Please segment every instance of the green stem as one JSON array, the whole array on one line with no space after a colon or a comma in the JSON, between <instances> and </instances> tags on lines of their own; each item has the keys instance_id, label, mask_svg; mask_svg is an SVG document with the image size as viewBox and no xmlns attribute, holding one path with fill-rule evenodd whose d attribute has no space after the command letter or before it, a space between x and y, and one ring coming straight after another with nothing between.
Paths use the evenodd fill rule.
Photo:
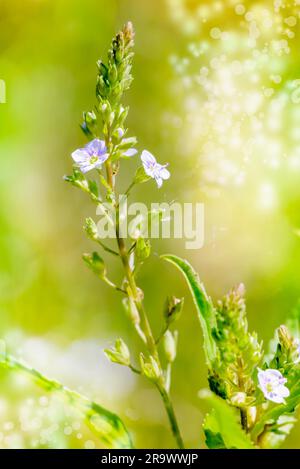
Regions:
<instances>
[{"instance_id":1,"label":"green stem","mask_svg":"<svg viewBox=\"0 0 300 469\"><path fill-rule=\"evenodd\" d=\"M184 449L184 445L179 428L173 407L168 394L165 389L158 384L157 387L163 400L168 416L171 427L171 429L177 443L179 449Z\"/></svg>"},{"instance_id":2,"label":"green stem","mask_svg":"<svg viewBox=\"0 0 300 469\"><path fill-rule=\"evenodd\" d=\"M128 196L131 190L135 185L136 184L134 180L129 186L125 192L125 195Z\"/></svg>"},{"instance_id":3,"label":"green stem","mask_svg":"<svg viewBox=\"0 0 300 469\"><path fill-rule=\"evenodd\" d=\"M141 293L136 284L133 271L131 269L129 262L129 255L126 246L125 241L120 232L119 219L119 205L116 203L116 235L119 252L129 286L128 293L135 305L139 314L141 323L141 329L144 335L149 353L156 361L161 370L162 369L156 343L142 300ZM160 382L156 384L161 396L168 416L172 432L179 448L184 448L183 442L178 425L173 407L168 394L163 383ZM115 180L110 162L108 159L106 163L107 181L113 194L115 195Z\"/></svg>"},{"instance_id":4,"label":"green stem","mask_svg":"<svg viewBox=\"0 0 300 469\"><path fill-rule=\"evenodd\" d=\"M122 293L126 295L127 295L127 292L123 289L119 287L111 281L105 276L102 278L105 283L116 290L117 291Z\"/></svg>"},{"instance_id":5,"label":"green stem","mask_svg":"<svg viewBox=\"0 0 300 469\"><path fill-rule=\"evenodd\" d=\"M248 430L248 426L247 411L246 409L242 409L241 407L240 411L241 423L242 428L247 432Z\"/></svg>"},{"instance_id":6,"label":"green stem","mask_svg":"<svg viewBox=\"0 0 300 469\"><path fill-rule=\"evenodd\" d=\"M119 254L118 253L107 246L99 239L97 237L96 241L105 251L110 253L111 254L115 256L119 256Z\"/></svg>"}]
</instances>

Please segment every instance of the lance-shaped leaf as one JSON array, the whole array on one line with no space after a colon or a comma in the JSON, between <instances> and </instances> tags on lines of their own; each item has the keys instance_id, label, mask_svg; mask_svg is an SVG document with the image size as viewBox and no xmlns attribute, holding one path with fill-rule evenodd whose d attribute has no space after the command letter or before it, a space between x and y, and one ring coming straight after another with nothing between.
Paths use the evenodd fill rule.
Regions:
<instances>
[{"instance_id":1,"label":"lance-shaped leaf","mask_svg":"<svg viewBox=\"0 0 300 469\"><path fill-rule=\"evenodd\" d=\"M115 414L109 411L82 395L64 386L59 382L49 379L36 370L7 354L1 354L0 359L0 366L18 372L26 373L29 379L47 391L52 392L58 392L67 399L70 404L81 414L86 424L95 435L99 438L106 448L133 448L131 438L125 426L120 418Z\"/></svg>"},{"instance_id":2,"label":"lance-shaped leaf","mask_svg":"<svg viewBox=\"0 0 300 469\"><path fill-rule=\"evenodd\" d=\"M220 448L233 449L253 449L254 447L249 437L241 427L238 418L238 410L232 407L224 400L207 390L203 390L200 394L200 397L206 400L211 405L213 409L206 417L204 421L203 426L206 438L206 443L209 448L222 449Z\"/></svg>"},{"instance_id":3,"label":"lance-shaped leaf","mask_svg":"<svg viewBox=\"0 0 300 469\"><path fill-rule=\"evenodd\" d=\"M198 275L188 261L182 259L173 255L163 255L162 258L176 266L182 273L187 282L195 304L202 329L204 338L204 348L208 364L208 365L212 365L216 358L216 345L212 335L212 331L216 326L215 314L213 305L211 300L208 296L203 285L200 281Z\"/></svg>"}]
</instances>

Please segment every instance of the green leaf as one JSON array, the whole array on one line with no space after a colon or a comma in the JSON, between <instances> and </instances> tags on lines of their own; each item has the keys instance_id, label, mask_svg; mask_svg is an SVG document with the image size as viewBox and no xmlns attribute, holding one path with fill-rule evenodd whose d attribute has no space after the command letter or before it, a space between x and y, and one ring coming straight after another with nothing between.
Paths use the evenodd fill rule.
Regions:
<instances>
[{"instance_id":1,"label":"green leaf","mask_svg":"<svg viewBox=\"0 0 300 469\"><path fill-rule=\"evenodd\" d=\"M203 424L203 428L206 438L205 443L209 449L225 449L226 447L220 431L217 418L215 414L217 413L213 410L207 414L204 420Z\"/></svg>"},{"instance_id":2,"label":"green leaf","mask_svg":"<svg viewBox=\"0 0 300 469\"><path fill-rule=\"evenodd\" d=\"M116 414L112 413L84 396L67 388L60 383L49 379L36 370L17 360L11 356L3 353L0 357L0 366L18 372L25 373L33 382L47 391L54 392L58 392L67 399L70 404L81 414L86 424L95 435L99 438L106 448L133 448L131 437L121 419Z\"/></svg>"},{"instance_id":3,"label":"green leaf","mask_svg":"<svg viewBox=\"0 0 300 469\"><path fill-rule=\"evenodd\" d=\"M212 335L212 331L216 326L216 321L214 309L211 299L208 296L203 285L200 281L198 276L189 262L173 255L163 255L162 258L176 266L182 273L187 282L195 304L202 329L204 338L204 348L208 364L212 365L216 358L216 345Z\"/></svg>"},{"instance_id":4,"label":"green leaf","mask_svg":"<svg viewBox=\"0 0 300 469\"><path fill-rule=\"evenodd\" d=\"M206 436L206 443L209 448L245 449L253 449L254 447L249 437L241 427L238 418L238 413L236 409L232 407L224 400L207 390L203 390L200 394L200 397L204 399L212 406L213 410L207 415L203 424L203 428Z\"/></svg>"},{"instance_id":5,"label":"green leaf","mask_svg":"<svg viewBox=\"0 0 300 469\"><path fill-rule=\"evenodd\" d=\"M90 193L94 195L94 196L98 198L99 194L99 191L98 186L96 182L97 181L91 180L88 181L88 186Z\"/></svg>"}]
</instances>

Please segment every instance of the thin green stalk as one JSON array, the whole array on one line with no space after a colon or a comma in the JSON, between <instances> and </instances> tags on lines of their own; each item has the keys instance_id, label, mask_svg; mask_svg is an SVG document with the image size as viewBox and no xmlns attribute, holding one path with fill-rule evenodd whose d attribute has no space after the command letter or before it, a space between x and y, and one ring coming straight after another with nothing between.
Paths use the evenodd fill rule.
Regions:
<instances>
[{"instance_id":1,"label":"thin green stalk","mask_svg":"<svg viewBox=\"0 0 300 469\"><path fill-rule=\"evenodd\" d=\"M101 279L106 283L106 284L113 288L117 291L126 295L127 295L127 292L123 289L119 287L111 281L105 276Z\"/></svg>"},{"instance_id":2,"label":"thin green stalk","mask_svg":"<svg viewBox=\"0 0 300 469\"><path fill-rule=\"evenodd\" d=\"M174 436L178 446L180 449L184 449L184 445L180 431L172 404L168 394L164 387L161 387L158 383L157 387L163 400L168 416L171 427L172 432Z\"/></svg>"},{"instance_id":3,"label":"thin green stalk","mask_svg":"<svg viewBox=\"0 0 300 469\"><path fill-rule=\"evenodd\" d=\"M115 256L119 256L119 254L118 253L107 246L99 239L96 240L97 242L103 249L104 250L109 253Z\"/></svg>"},{"instance_id":4,"label":"thin green stalk","mask_svg":"<svg viewBox=\"0 0 300 469\"><path fill-rule=\"evenodd\" d=\"M129 258L124 239L120 233L119 220L119 207L117 203L115 207L116 211L116 235L118 247L126 278L129 285L128 294L132 299L135 304L140 317L142 331L146 339L146 344L149 352L154 358L161 369L160 361L156 343L141 297L141 294L136 284L134 276L129 263ZM168 416L172 432L179 448L182 449L184 446L173 407L164 385L158 383L156 384L161 396ZM106 163L107 180L112 192L115 197L115 181L111 164L108 159Z\"/></svg>"}]
</instances>

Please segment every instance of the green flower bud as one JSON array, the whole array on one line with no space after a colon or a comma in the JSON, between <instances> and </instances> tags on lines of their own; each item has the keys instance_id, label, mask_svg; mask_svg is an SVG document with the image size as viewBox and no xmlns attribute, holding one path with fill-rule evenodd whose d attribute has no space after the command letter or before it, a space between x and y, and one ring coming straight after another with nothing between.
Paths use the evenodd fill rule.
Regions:
<instances>
[{"instance_id":1,"label":"green flower bud","mask_svg":"<svg viewBox=\"0 0 300 469\"><path fill-rule=\"evenodd\" d=\"M151 356L147 360L145 357L141 352L140 357L140 363L142 371L145 376L152 381L156 382L160 379L161 375L161 371L159 366L155 359Z\"/></svg>"},{"instance_id":2,"label":"green flower bud","mask_svg":"<svg viewBox=\"0 0 300 469\"><path fill-rule=\"evenodd\" d=\"M115 144L117 144L121 142L125 132L124 131L121 127L119 127L113 132L112 137L112 142Z\"/></svg>"},{"instance_id":3,"label":"green flower bud","mask_svg":"<svg viewBox=\"0 0 300 469\"><path fill-rule=\"evenodd\" d=\"M98 238L98 233L96 224L93 219L89 217L90 218L87 218L85 222L84 229L86 231L87 235L90 239L95 240Z\"/></svg>"},{"instance_id":4,"label":"green flower bud","mask_svg":"<svg viewBox=\"0 0 300 469\"><path fill-rule=\"evenodd\" d=\"M108 71L107 66L100 60L97 61L97 66L100 74L104 77L107 77Z\"/></svg>"},{"instance_id":5,"label":"green flower bud","mask_svg":"<svg viewBox=\"0 0 300 469\"><path fill-rule=\"evenodd\" d=\"M293 346L294 340L290 333L285 325L281 325L278 329L277 332L279 341L284 350L288 350L292 348Z\"/></svg>"},{"instance_id":6,"label":"green flower bud","mask_svg":"<svg viewBox=\"0 0 300 469\"><path fill-rule=\"evenodd\" d=\"M105 265L103 260L99 255L97 252L93 252L92 254L88 253L83 254L83 259L91 270L95 273L98 277L103 278L105 277L106 271Z\"/></svg>"},{"instance_id":7,"label":"green flower bud","mask_svg":"<svg viewBox=\"0 0 300 469\"><path fill-rule=\"evenodd\" d=\"M171 363L175 360L176 357L177 341L178 334L176 330L173 335L171 331L167 330L163 337L163 345L165 354L168 362Z\"/></svg>"},{"instance_id":8,"label":"green flower bud","mask_svg":"<svg viewBox=\"0 0 300 469\"><path fill-rule=\"evenodd\" d=\"M96 93L98 97L104 97L107 95L108 91L108 87L104 79L101 75L97 77L96 89Z\"/></svg>"},{"instance_id":9,"label":"green flower bud","mask_svg":"<svg viewBox=\"0 0 300 469\"><path fill-rule=\"evenodd\" d=\"M145 240L145 239L141 237L137 239L135 251L137 259L142 262L143 261L147 258L149 257L151 250L151 245L149 240Z\"/></svg>"},{"instance_id":10,"label":"green flower bud","mask_svg":"<svg viewBox=\"0 0 300 469\"><path fill-rule=\"evenodd\" d=\"M122 301L122 303L126 312L128 316L135 325L139 324L140 322L140 317L134 301L133 301L131 297L127 297L129 298L124 298Z\"/></svg>"},{"instance_id":11,"label":"green flower bud","mask_svg":"<svg viewBox=\"0 0 300 469\"><path fill-rule=\"evenodd\" d=\"M99 112L104 116L102 117L106 120L109 116L111 112L111 106L109 102L107 101L103 101L105 102L101 102L99 106Z\"/></svg>"},{"instance_id":12,"label":"green flower bud","mask_svg":"<svg viewBox=\"0 0 300 469\"><path fill-rule=\"evenodd\" d=\"M124 366L129 366L130 364L130 353L128 348L124 341L120 338L116 340L115 345L113 348L109 349L105 349L104 352L108 359L112 362L117 363Z\"/></svg>"},{"instance_id":13,"label":"green flower bud","mask_svg":"<svg viewBox=\"0 0 300 469\"><path fill-rule=\"evenodd\" d=\"M244 407L246 402L247 396L248 395L244 392L237 392L232 395L230 400L231 400L232 405L236 406L237 407Z\"/></svg>"},{"instance_id":14,"label":"green flower bud","mask_svg":"<svg viewBox=\"0 0 300 469\"><path fill-rule=\"evenodd\" d=\"M117 80L118 76L118 72L117 68L115 64L112 64L109 69L108 73L108 77L111 84L114 84Z\"/></svg>"},{"instance_id":15,"label":"green flower bud","mask_svg":"<svg viewBox=\"0 0 300 469\"><path fill-rule=\"evenodd\" d=\"M120 126L123 125L124 122L127 116L129 111L129 107L124 108L123 106L120 106L118 114L118 121Z\"/></svg>"},{"instance_id":16,"label":"green flower bud","mask_svg":"<svg viewBox=\"0 0 300 469\"><path fill-rule=\"evenodd\" d=\"M111 127L113 123L115 118L115 113L113 112L111 112L108 117L108 122Z\"/></svg>"},{"instance_id":17,"label":"green flower bud","mask_svg":"<svg viewBox=\"0 0 300 469\"><path fill-rule=\"evenodd\" d=\"M88 112L84 112L84 119L87 124L90 124L95 125L97 121L97 119L96 115L94 111L90 111Z\"/></svg>"},{"instance_id":18,"label":"green flower bud","mask_svg":"<svg viewBox=\"0 0 300 469\"><path fill-rule=\"evenodd\" d=\"M165 305L164 314L167 324L170 324L179 318L182 312L183 307L184 303L184 298L179 299L174 296L170 297L168 297Z\"/></svg>"}]
</instances>

